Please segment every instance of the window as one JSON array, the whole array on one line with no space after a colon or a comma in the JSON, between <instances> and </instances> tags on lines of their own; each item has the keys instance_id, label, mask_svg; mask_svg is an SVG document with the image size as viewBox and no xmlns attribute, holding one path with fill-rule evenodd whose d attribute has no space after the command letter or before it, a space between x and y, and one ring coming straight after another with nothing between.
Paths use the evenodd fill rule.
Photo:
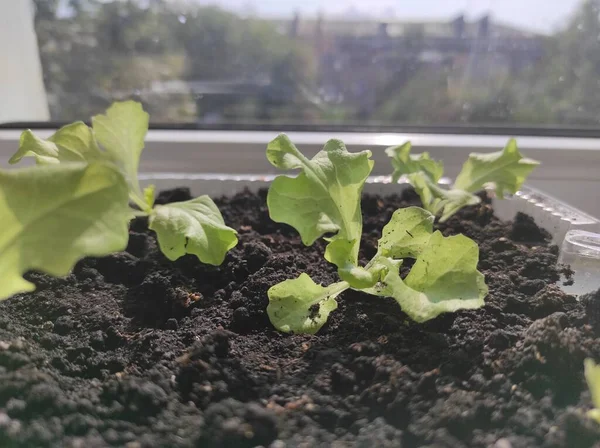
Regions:
<instances>
[{"instance_id":1,"label":"window","mask_svg":"<svg viewBox=\"0 0 600 448\"><path fill-rule=\"evenodd\" d=\"M33 0L27 9L33 18L31 49L37 47L44 89L12 93L21 96L15 104L33 104L45 95L44 104L1 121L37 121L68 122L95 114L117 99L134 98L143 101L156 126L251 128L255 126L337 126L373 128L419 125L438 126L496 126L597 127L600 121L600 0L513 0L493 1L439 0L400 1L252 0ZM18 58L27 50L5 41L9 57ZM0 8L19 8L24 1L6 2ZM22 10L17 20L26 21L27 16ZM15 28L26 29L25 23L16 23Z\"/></svg>"}]
</instances>

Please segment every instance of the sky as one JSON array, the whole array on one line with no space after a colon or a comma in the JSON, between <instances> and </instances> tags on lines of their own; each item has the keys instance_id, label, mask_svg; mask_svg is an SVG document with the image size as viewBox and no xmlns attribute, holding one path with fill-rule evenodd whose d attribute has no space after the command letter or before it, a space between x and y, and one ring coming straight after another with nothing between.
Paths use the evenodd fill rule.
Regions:
<instances>
[{"instance_id":1,"label":"sky","mask_svg":"<svg viewBox=\"0 0 600 448\"><path fill-rule=\"evenodd\" d=\"M317 15L320 11L325 15L360 15L376 18L394 18L408 21L447 20L464 12L468 19L477 18L487 13L491 14L492 18L504 23L516 25L521 28L544 33L550 33L562 27L582 0L183 0L189 2L216 5L239 12L252 13L262 16L273 17L291 16L296 10L302 15Z\"/></svg>"}]
</instances>

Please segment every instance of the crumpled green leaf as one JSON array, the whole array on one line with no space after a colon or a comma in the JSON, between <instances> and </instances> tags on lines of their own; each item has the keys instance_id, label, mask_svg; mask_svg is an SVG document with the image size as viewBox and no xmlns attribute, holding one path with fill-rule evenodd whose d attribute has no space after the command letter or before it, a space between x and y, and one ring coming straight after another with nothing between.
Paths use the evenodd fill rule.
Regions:
<instances>
[{"instance_id":1,"label":"crumpled green leaf","mask_svg":"<svg viewBox=\"0 0 600 448\"><path fill-rule=\"evenodd\" d=\"M330 313L336 309L338 305L335 298L350 286L344 282L336 283L326 287L316 284L307 274L303 273L297 278L284 281L270 288L268 292L269 302L267 312L271 322L279 331L290 333L315 334L326 322Z\"/></svg>"},{"instance_id":2,"label":"crumpled green leaf","mask_svg":"<svg viewBox=\"0 0 600 448\"><path fill-rule=\"evenodd\" d=\"M462 208L469 205L475 205L481 202L481 199L476 195L466 191L458 189L445 189L436 183L431 181L425 173L420 172L408 175L411 184L421 199L424 208L435 215L441 215L440 222L444 222Z\"/></svg>"},{"instance_id":3,"label":"crumpled green leaf","mask_svg":"<svg viewBox=\"0 0 600 448\"><path fill-rule=\"evenodd\" d=\"M34 157L38 165L55 164L62 162L87 162L98 160L106 159L106 155L102 153L95 140L92 129L82 122L75 122L61 128L46 140L38 137L30 130L26 130L21 134L19 147L16 153L9 159L9 163L14 164L19 162L25 157Z\"/></svg>"},{"instance_id":4,"label":"crumpled green leaf","mask_svg":"<svg viewBox=\"0 0 600 448\"><path fill-rule=\"evenodd\" d=\"M19 148L9 162L16 163L25 157L35 157L37 167L7 172L0 171L0 214L3 230L0 240L0 298L5 298L17 292L31 291L34 286L21 277L26 270L35 269L57 276L66 274L77 260L86 256L101 256L124 249L128 239L127 223L135 216L149 216L150 225L158 234L159 245L167 257L174 260L186 253L196 254L201 261L216 265L221 264L227 251L237 244L236 232L224 224L222 216L213 202L206 196L189 201L154 207L155 193L154 185L140 190L137 172L149 118L139 103L128 101L113 104L105 114L93 118L93 129L80 122L63 127L45 141L28 130L22 133ZM129 201L136 204L140 210L129 209Z\"/></svg>"},{"instance_id":5,"label":"crumpled green leaf","mask_svg":"<svg viewBox=\"0 0 600 448\"><path fill-rule=\"evenodd\" d=\"M430 158L427 152L417 155L410 154L411 145L409 141L403 145L386 149L386 153L391 159L394 170L392 178L395 183L403 174L415 189L420 198L424 208L435 215L441 215L440 222L445 221L464 206L469 205L474 205L480 202L480 198L472 193L454 188L448 189L442 188L438 183L443 173L443 164Z\"/></svg>"},{"instance_id":6,"label":"crumpled green leaf","mask_svg":"<svg viewBox=\"0 0 600 448\"><path fill-rule=\"evenodd\" d=\"M382 235L378 243L378 254L382 256L396 259L409 258L416 258L423 250L429 242L433 229L434 216L430 213L418 207L408 207L395 211L390 220L383 228Z\"/></svg>"},{"instance_id":7,"label":"crumpled green leaf","mask_svg":"<svg viewBox=\"0 0 600 448\"><path fill-rule=\"evenodd\" d=\"M391 159L394 170L392 177L395 182L404 174L420 196L424 208L436 215L441 215L440 222L444 222L464 206L479 204L481 200L475 193L481 190L487 185L492 185L501 199L507 193L516 193L532 170L540 163L523 157L518 150L515 139L511 139L502 151L486 154L472 153L467 160L452 187L448 189L441 187L438 182L443 173L443 167L441 163L430 159L428 152L417 155L410 155L411 146L408 142L400 146L387 148L386 152Z\"/></svg>"},{"instance_id":8,"label":"crumpled green leaf","mask_svg":"<svg viewBox=\"0 0 600 448\"><path fill-rule=\"evenodd\" d=\"M207 196L201 196L192 200L156 206L152 211L149 218L149 228L157 232L158 242L161 250L169 260L175 260L186 254L195 254L202 262L214 265L220 265L224 260L226 253L238 243L236 231L225 225L221 213L212 200Z\"/></svg>"},{"instance_id":9,"label":"crumpled green leaf","mask_svg":"<svg viewBox=\"0 0 600 448\"><path fill-rule=\"evenodd\" d=\"M295 280L289 280L274 286L268 292L270 300L268 314L275 327L284 332L315 333L324 324L328 316L338 305L331 300L348 288L378 296L393 297L409 317L418 322L427 321L445 312L482 307L487 292L484 277L477 269L479 250L476 243L462 235L445 238L439 231L433 233L434 215L418 207L410 207L397 210L383 230L375 257L364 267L349 264L339 271L343 281L327 287L318 286L305 274ZM335 254L348 252L352 246L345 240L339 239L330 243L331 253ZM416 258L415 262L404 282L400 277L399 268L404 258ZM316 315L315 310L325 311ZM354 283L350 283L346 278L351 278Z\"/></svg>"},{"instance_id":10,"label":"crumpled green leaf","mask_svg":"<svg viewBox=\"0 0 600 448\"><path fill-rule=\"evenodd\" d=\"M302 169L297 178L278 177L272 185L267 200L271 216L275 221L288 223L298 230L304 243L311 244L326 233L333 233L325 250L325 258L336 265L342 281L327 287L317 285L306 273L294 280L288 280L270 288L268 314L275 327L286 332L315 333L325 323L330 312L337 308L336 295L349 288L379 296L389 296L395 298L405 312L415 321L423 322L445 312L481 307L487 291L483 275L477 271L479 253L477 244L462 235L446 238L438 231L433 233L434 215L422 208L412 207L397 210L383 230L375 257L365 266L358 266L358 253L362 231L360 196L365 181L372 168L370 153L349 154L341 142L332 140L311 160L306 159L286 136L282 135L270 143L267 149L267 157L274 166L287 169ZM442 175L441 166L427 157L410 157L410 145L391 149L400 163L406 163L406 168L398 165L399 170L416 180L423 181L422 193L426 204L440 212L457 199L454 191L440 190L435 181ZM399 268L404 258L415 258L415 263L405 281L400 278ZM467 201L478 197L466 192Z\"/></svg>"},{"instance_id":11,"label":"crumpled green leaf","mask_svg":"<svg viewBox=\"0 0 600 448\"><path fill-rule=\"evenodd\" d=\"M594 420L600 424L600 365L598 365L590 358L584 359L584 369L586 381L592 398L592 402L595 408L587 412L588 417Z\"/></svg>"},{"instance_id":12,"label":"crumpled green leaf","mask_svg":"<svg viewBox=\"0 0 600 448\"><path fill-rule=\"evenodd\" d=\"M335 234L327 239L330 243L325 251L325 258L336 265L342 270L340 274L347 277L349 281L354 282L352 275L348 276L352 267L357 265L359 246L362 233L362 217L360 205L361 194L365 182L373 167L370 150L350 154L340 140L329 140L321 151L310 160L299 151L286 135L281 135L268 144L267 158L276 167L283 169L302 169L301 173L296 177L279 176L272 182L267 198L270 216L274 221L289 224L298 231L305 245L312 245L318 238L331 233Z\"/></svg>"},{"instance_id":13,"label":"crumpled green leaf","mask_svg":"<svg viewBox=\"0 0 600 448\"><path fill-rule=\"evenodd\" d=\"M114 103L103 115L96 115L92 120L94 132L99 142L113 160L124 172L130 187L130 198L145 212L149 214L149 227L156 231L160 248L167 258L174 260L187 253L196 255L202 262L219 266L223 261L227 252L237 244L236 232L224 224L222 216L215 204L207 195L188 201L168 204L154 207L154 187L150 186L141 192L138 180L139 159L144 148L144 140L149 126L149 116L143 109L142 104L132 101Z\"/></svg>"},{"instance_id":14,"label":"crumpled green leaf","mask_svg":"<svg viewBox=\"0 0 600 448\"><path fill-rule=\"evenodd\" d=\"M401 176L415 173L424 172L432 182L437 183L443 175L444 170L442 162L431 159L427 151L417 155L410 154L412 146L410 142L407 142L402 145L390 147L386 148L386 154L391 158L391 162L394 169L392 176L392 181L397 182Z\"/></svg>"},{"instance_id":15,"label":"crumpled green leaf","mask_svg":"<svg viewBox=\"0 0 600 448\"><path fill-rule=\"evenodd\" d=\"M14 294L33 290L35 286L21 276L29 270L38 270L54 276L63 276L69 273L77 261L86 256L102 256L125 249L128 239L128 222L132 216L128 203L128 189L124 178L114 166L99 162L86 163L74 163L26 168L6 171L0 170L0 220L2 224L0 235L0 299L5 299Z\"/></svg>"},{"instance_id":16,"label":"crumpled green leaf","mask_svg":"<svg viewBox=\"0 0 600 448\"><path fill-rule=\"evenodd\" d=\"M477 269L479 251L476 243L463 235L445 237L437 230L422 249L404 282L399 275L399 261L388 258L379 259L379 263L387 264L387 273L377 285L365 291L378 296L393 297L409 317L416 322L424 322L446 312L452 312L463 309L475 309L484 305L484 299L488 292L483 275Z\"/></svg>"},{"instance_id":17,"label":"crumpled green leaf","mask_svg":"<svg viewBox=\"0 0 600 448\"><path fill-rule=\"evenodd\" d=\"M438 214L437 210L442 209L441 216L439 221L443 223L465 206L470 206L479 204L482 199L478 196L462 190L454 189L445 190L436 186L433 190L435 196L436 196L434 208Z\"/></svg>"},{"instance_id":18,"label":"crumpled green leaf","mask_svg":"<svg viewBox=\"0 0 600 448\"><path fill-rule=\"evenodd\" d=\"M131 190L139 197L143 198L143 194L140 190L138 179L138 171L141 154L144 147L144 141L149 125L149 116L140 103L133 101L115 102L103 115L97 115L92 118L92 126L97 140L115 163L123 169Z\"/></svg>"},{"instance_id":19,"label":"crumpled green leaf","mask_svg":"<svg viewBox=\"0 0 600 448\"><path fill-rule=\"evenodd\" d=\"M506 193L515 194L529 175L539 162L522 156L517 147L515 139L511 139L502 151L487 154L473 153L468 157L452 188L473 193L483 189L486 184L492 184L498 197L503 198Z\"/></svg>"},{"instance_id":20,"label":"crumpled green leaf","mask_svg":"<svg viewBox=\"0 0 600 448\"><path fill-rule=\"evenodd\" d=\"M38 137L29 130L24 131L21 136L19 150L8 160L12 164L17 163L24 157L35 157L37 164L54 164L62 162L90 162L96 160L110 160L118 165L122 169L133 195L143 199L143 194L140 189L138 181L138 174L139 162L144 145L144 141L149 125L149 115L144 110L140 103L133 101L116 102L102 115L98 115L92 118L93 129L81 122L72 123L60 129L47 140ZM98 142L102 145L104 151L99 147Z\"/></svg>"}]
</instances>

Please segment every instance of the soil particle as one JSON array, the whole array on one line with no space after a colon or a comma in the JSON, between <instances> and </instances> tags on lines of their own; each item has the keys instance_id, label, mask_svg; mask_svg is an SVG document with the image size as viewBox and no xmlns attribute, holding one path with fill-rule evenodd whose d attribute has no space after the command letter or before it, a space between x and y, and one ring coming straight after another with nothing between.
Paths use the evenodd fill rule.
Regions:
<instances>
[{"instance_id":1,"label":"soil particle","mask_svg":"<svg viewBox=\"0 0 600 448\"><path fill-rule=\"evenodd\" d=\"M155 204L162 205L174 202L178 202L185 201L192 199L191 193L189 188L185 187L178 187L180 188L169 189L171 190L160 191L156 197Z\"/></svg>"},{"instance_id":2,"label":"soil particle","mask_svg":"<svg viewBox=\"0 0 600 448\"><path fill-rule=\"evenodd\" d=\"M205 412L206 424L209 429L199 441L198 446L213 445L246 448L256 447L261 445L266 446L276 439L278 433L277 428L277 419L273 412L254 402L244 403L231 398L227 398L217 403L211 404Z\"/></svg>"},{"instance_id":3,"label":"soil particle","mask_svg":"<svg viewBox=\"0 0 600 448\"><path fill-rule=\"evenodd\" d=\"M547 242L551 240L551 235L546 231L538 227L532 217L518 211L511 228L510 237L513 241L528 243L530 244L543 243Z\"/></svg>"},{"instance_id":4,"label":"soil particle","mask_svg":"<svg viewBox=\"0 0 600 448\"><path fill-rule=\"evenodd\" d=\"M317 283L328 284L337 280L335 269L323 259L324 241L305 248L295 229L270 221L263 192L246 192L217 200L226 222L238 231L240 240L220 268L204 265L190 255L170 263L158 250L155 235L147 230L147 219L133 220L127 250L101 259L84 259L64 280L28 272L27 276L39 288L33 293L15 297L0 304L0 447L124 447L128 448L179 447L249 447L282 448L303 447L598 448L600 427L584 416L592 402L583 377L583 358L591 357L600 362L600 307L597 293L577 301L555 285L566 268L556 265L558 249L549 245L549 234L521 213L511 223L497 220L488 201L465 209L437 228L445 235L463 233L480 243L480 267L491 290L483 309L446 314L424 324L411 322L392 299L380 299L353 291L343 293L326 326L316 336L282 335L273 329L266 314L268 288L306 271ZM364 195L364 229L360 257L363 263L374 254L381 230L397 208L419 204L413 190L387 197ZM159 193L157 203L191 199L187 188Z\"/></svg>"},{"instance_id":5,"label":"soil particle","mask_svg":"<svg viewBox=\"0 0 600 448\"><path fill-rule=\"evenodd\" d=\"M585 314L589 320L589 324L595 329L596 334L600 334L600 288L599 290L586 294L585 294L580 297L580 301L583 305L585 309Z\"/></svg>"}]
</instances>

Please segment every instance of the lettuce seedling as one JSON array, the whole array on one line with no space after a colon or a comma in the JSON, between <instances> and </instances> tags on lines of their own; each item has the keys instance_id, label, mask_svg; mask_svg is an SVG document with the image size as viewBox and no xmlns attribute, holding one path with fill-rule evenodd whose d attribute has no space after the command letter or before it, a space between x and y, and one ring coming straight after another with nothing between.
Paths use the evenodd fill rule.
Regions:
<instances>
[{"instance_id":1,"label":"lettuce seedling","mask_svg":"<svg viewBox=\"0 0 600 448\"><path fill-rule=\"evenodd\" d=\"M187 253L196 255L203 263L221 265L227 252L237 244L237 232L225 225L222 216L213 201L207 196L165 205L154 205L154 186L141 190L138 179L138 167L150 118L139 103L128 101L113 104L105 114L93 117L91 128L81 121L65 126L45 141L27 129L22 133L18 150L9 161L12 165L25 157L34 157L37 166L13 170L0 170L0 214L3 230L0 234L0 299L5 299L16 293L34 290L34 285L22 278L25 272L34 269L56 276L67 275L78 260L86 256L102 256L125 249L128 241L128 222L135 216L148 216L150 229L156 232L160 248L167 258L175 260ZM132 202L138 209L130 208Z\"/></svg>"},{"instance_id":2,"label":"lettuce seedling","mask_svg":"<svg viewBox=\"0 0 600 448\"><path fill-rule=\"evenodd\" d=\"M587 384L590 391L594 408L587 413L588 417L594 420L600 424L600 365L596 365L592 359L589 358L584 360L584 371Z\"/></svg>"},{"instance_id":3,"label":"lettuce seedling","mask_svg":"<svg viewBox=\"0 0 600 448\"><path fill-rule=\"evenodd\" d=\"M452 186L448 189L441 187L438 183L443 174L443 164L432 159L427 152L417 155L410 154L411 148L410 142L397 146L387 148L386 153L391 158L391 162L394 169L392 176L393 182L397 182L401 176L405 176L419 194L424 208L436 215L441 215L440 221L444 222L464 206L478 204L481 200L475 193L481 190L486 186L491 186L499 198L503 199L506 193L513 194L517 192L533 169L540 163L536 161L523 157L519 151L515 140L511 139L502 151L486 154L472 153L464 164L461 171Z\"/></svg>"},{"instance_id":4,"label":"lettuce seedling","mask_svg":"<svg viewBox=\"0 0 600 448\"><path fill-rule=\"evenodd\" d=\"M286 135L281 135L268 144L267 157L271 164L280 169L301 169L297 177L278 176L273 182L268 192L267 201L270 216L274 221L288 224L296 229L305 245L310 245L323 236L328 243L324 255L327 260L337 266L341 281L325 287L317 284L305 272L297 278L283 281L268 290L269 304L267 310L271 322L279 331L299 333L315 333L324 325L330 313L337 308L336 297L349 288L377 296L394 298L409 317L418 322L424 322L445 312L482 307L487 291L483 276L477 269L479 250L475 242L462 235L444 237L439 231L433 232L434 215L421 208L411 207L397 210L383 230L376 255L364 267L359 265L358 259L362 229L361 195L365 182L373 167L370 150L350 154L340 140L330 140L314 158L308 159L298 150ZM404 258L413 258L415 262L407 277L402 279L398 272Z\"/></svg>"}]
</instances>

